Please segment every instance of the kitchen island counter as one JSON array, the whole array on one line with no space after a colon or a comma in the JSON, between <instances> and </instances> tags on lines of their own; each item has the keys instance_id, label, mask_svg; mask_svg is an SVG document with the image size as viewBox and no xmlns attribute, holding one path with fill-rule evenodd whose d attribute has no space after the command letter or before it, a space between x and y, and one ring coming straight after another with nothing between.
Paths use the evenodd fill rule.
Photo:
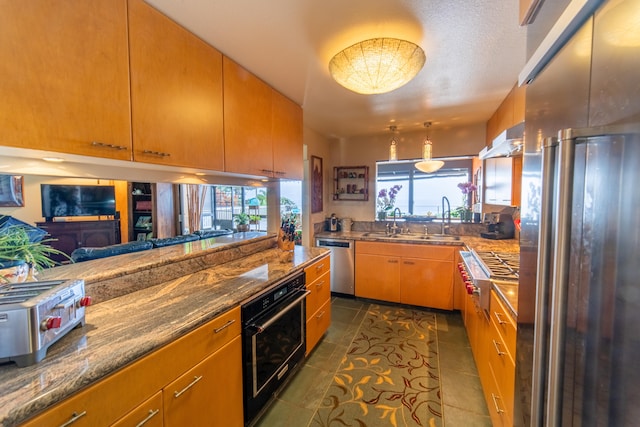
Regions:
<instances>
[{"instance_id":1,"label":"kitchen island counter","mask_svg":"<svg viewBox=\"0 0 640 427\"><path fill-rule=\"evenodd\" d=\"M293 273L300 271L329 252L325 249L297 246L293 252L287 253L275 248L270 248L218 265L208 267L192 273L106 300L87 309L85 325L73 330L49 348L43 361L21 369L11 363L0 365L0 381L3 385L0 395L0 426L14 426L119 369L188 333ZM168 251L184 252L184 248L173 248L163 252L162 262L169 263ZM76 264L60 272L65 278L71 269L75 273L82 264ZM243 245L238 241L231 244L232 249L241 251ZM103 261L115 265L118 257ZM132 254L119 259L126 264ZM123 275L125 267L120 265L116 269ZM145 253L153 259L153 250ZM48 279L55 275L53 271L47 274Z\"/></svg>"}]
</instances>

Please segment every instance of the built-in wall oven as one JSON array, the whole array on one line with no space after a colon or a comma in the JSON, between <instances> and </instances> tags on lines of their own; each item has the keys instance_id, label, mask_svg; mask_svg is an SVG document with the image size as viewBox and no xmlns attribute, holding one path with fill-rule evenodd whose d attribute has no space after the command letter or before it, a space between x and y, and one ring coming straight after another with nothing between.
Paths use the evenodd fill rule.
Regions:
<instances>
[{"instance_id":1,"label":"built-in wall oven","mask_svg":"<svg viewBox=\"0 0 640 427\"><path fill-rule=\"evenodd\" d=\"M305 299L308 292L305 287L305 274L303 272L286 280L263 293L241 305L243 329L243 367L245 425L250 425L256 416L286 379L296 365L303 360L305 352L305 328L306 322Z\"/></svg>"}]
</instances>

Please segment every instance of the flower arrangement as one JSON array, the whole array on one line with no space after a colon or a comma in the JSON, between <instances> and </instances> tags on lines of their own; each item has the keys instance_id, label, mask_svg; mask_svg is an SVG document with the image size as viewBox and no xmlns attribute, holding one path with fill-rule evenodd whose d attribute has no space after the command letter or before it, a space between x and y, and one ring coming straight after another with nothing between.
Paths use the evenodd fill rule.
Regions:
<instances>
[{"instance_id":1,"label":"flower arrangement","mask_svg":"<svg viewBox=\"0 0 640 427\"><path fill-rule=\"evenodd\" d=\"M471 210L469 206L469 198L472 193L478 189L472 182L464 182L457 185L462 193L462 207L458 208L459 214L462 221L471 221Z\"/></svg>"},{"instance_id":2,"label":"flower arrangement","mask_svg":"<svg viewBox=\"0 0 640 427\"><path fill-rule=\"evenodd\" d=\"M386 212L394 208L397 195L398 192L402 189L402 185L395 185L388 189L381 189L378 194L376 203L378 208L378 215L379 219L384 219L386 216Z\"/></svg>"}]
</instances>

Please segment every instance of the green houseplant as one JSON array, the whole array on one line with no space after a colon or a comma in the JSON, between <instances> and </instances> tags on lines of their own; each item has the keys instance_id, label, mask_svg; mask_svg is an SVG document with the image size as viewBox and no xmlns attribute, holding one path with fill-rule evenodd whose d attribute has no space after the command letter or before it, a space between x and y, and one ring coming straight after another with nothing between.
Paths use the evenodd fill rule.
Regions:
<instances>
[{"instance_id":1,"label":"green houseplant","mask_svg":"<svg viewBox=\"0 0 640 427\"><path fill-rule=\"evenodd\" d=\"M11 225L0 230L0 282L7 282L24 281L33 270L39 271L54 266L58 264L49 257L52 255L62 255L68 258L66 254L48 245L54 239L32 240L29 235L27 228L20 225Z\"/></svg>"},{"instance_id":2,"label":"green houseplant","mask_svg":"<svg viewBox=\"0 0 640 427\"><path fill-rule=\"evenodd\" d=\"M239 232L244 231L248 231L249 229L250 216L246 213L242 212L234 216L234 221L237 225L237 229Z\"/></svg>"}]
</instances>

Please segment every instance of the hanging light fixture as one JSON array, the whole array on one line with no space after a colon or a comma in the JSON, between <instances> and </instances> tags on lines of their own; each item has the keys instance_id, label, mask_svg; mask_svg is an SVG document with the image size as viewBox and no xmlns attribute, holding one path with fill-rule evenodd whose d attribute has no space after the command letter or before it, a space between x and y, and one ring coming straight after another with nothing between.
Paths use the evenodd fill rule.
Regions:
<instances>
[{"instance_id":1,"label":"hanging light fixture","mask_svg":"<svg viewBox=\"0 0 640 427\"><path fill-rule=\"evenodd\" d=\"M415 164L415 167L419 170L426 173L432 173L440 169L444 165L444 161L436 160L432 160L432 143L427 132L427 136L423 143L423 151L422 149L423 160ZM424 125L427 129L431 126L431 122L425 122Z\"/></svg>"},{"instance_id":2,"label":"hanging light fixture","mask_svg":"<svg viewBox=\"0 0 640 427\"><path fill-rule=\"evenodd\" d=\"M426 59L424 51L417 45L408 41L392 38L374 38L357 43L337 53L331 60L329 64L330 74L339 84L352 91L362 94L379 94L389 92L404 85L414 78L424 65Z\"/></svg>"},{"instance_id":3,"label":"hanging light fixture","mask_svg":"<svg viewBox=\"0 0 640 427\"><path fill-rule=\"evenodd\" d=\"M397 161L397 143L395 137L395 133L397 129L397 127L393 125L392 125L388 127L392 133L392 137L390 142L389 151L389 161Z\"/></svg>"}]
</instances>

